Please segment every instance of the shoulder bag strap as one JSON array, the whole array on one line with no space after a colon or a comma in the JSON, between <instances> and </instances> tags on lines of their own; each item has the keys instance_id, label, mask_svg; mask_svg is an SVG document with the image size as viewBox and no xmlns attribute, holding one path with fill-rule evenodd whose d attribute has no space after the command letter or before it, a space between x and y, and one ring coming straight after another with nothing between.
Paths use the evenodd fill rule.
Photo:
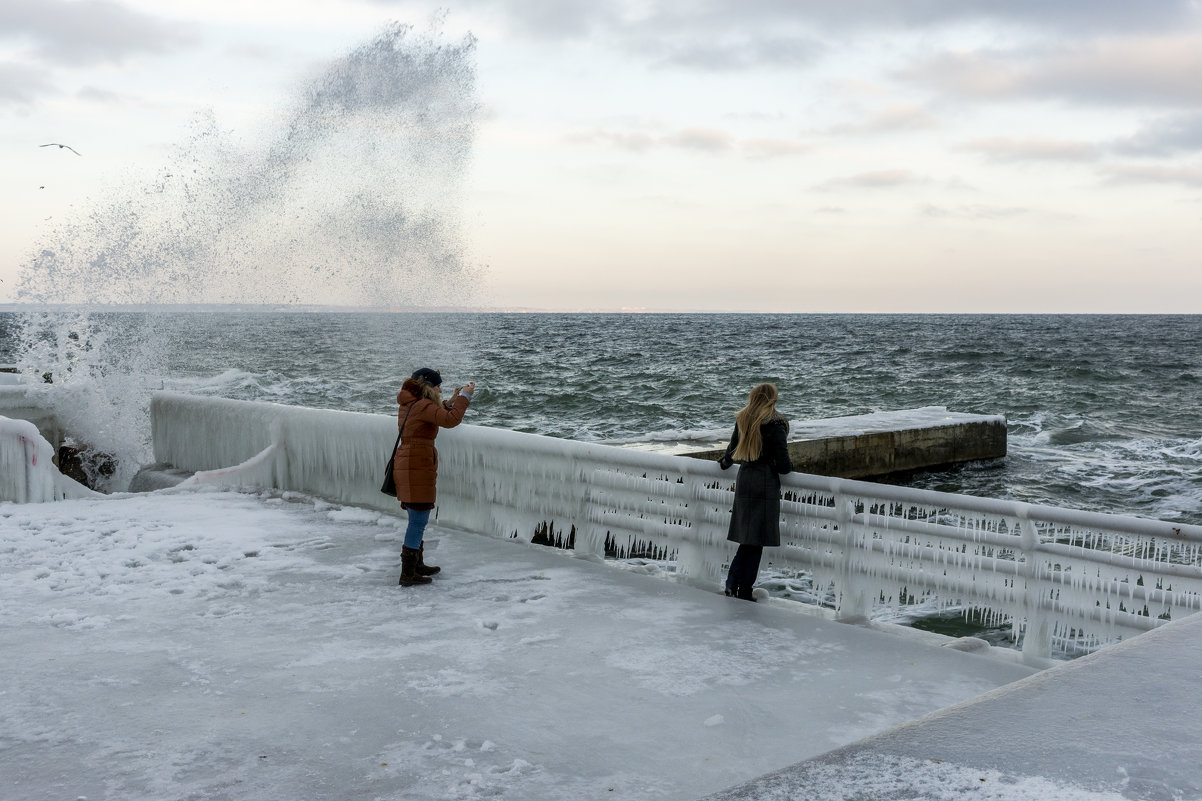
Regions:
<instances>
[{"instance_id":1,"label":"shoulder bag strap","mask_svg":"<svg viewBox=\"0 0 1202 801\"><path fill-rule=\"evenodd\" d=\"M406 424L409 414L418 401L414 401L407 410L405 417L399 429L397 439L394 445L393 458L395 458L395 454L402 440L403 431Z\"/></svg>"}]
</instances>

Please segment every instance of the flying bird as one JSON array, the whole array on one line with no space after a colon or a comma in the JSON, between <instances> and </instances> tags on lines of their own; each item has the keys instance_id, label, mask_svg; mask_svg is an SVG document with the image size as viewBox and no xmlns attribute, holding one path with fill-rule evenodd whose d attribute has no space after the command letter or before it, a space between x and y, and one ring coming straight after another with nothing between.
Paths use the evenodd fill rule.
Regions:
<instances>
[{"instance_id":1,"label":"flying bird","mask_svg":"<svg viewBox=\"0 0 1202 801\"><path fill-rule=\"evenodd\" d=\"M61 149L65 148L76 154L78 156L82 155L73 148L65 144L53 143L44 144L38 146L41 147L55 146Z\"/></svg>"}]
</instances>

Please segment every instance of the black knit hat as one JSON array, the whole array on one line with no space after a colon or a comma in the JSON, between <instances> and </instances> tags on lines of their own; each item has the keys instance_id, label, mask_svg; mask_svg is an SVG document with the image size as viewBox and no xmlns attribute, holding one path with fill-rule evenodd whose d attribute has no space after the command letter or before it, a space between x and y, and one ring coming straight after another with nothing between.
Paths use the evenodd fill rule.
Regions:
<instances>
[{"instance_id":1,"label":"black knit hat","mask_svg":"<svg viewBox=\"0 0 1202 801\"><path fill-rule=\"evenodd\" d=\"M442 381L439 371L424 367L418 369L412 374L411 378L418 380L428 385L436 387L440 385Z\"/></svg>"}]
</instances>

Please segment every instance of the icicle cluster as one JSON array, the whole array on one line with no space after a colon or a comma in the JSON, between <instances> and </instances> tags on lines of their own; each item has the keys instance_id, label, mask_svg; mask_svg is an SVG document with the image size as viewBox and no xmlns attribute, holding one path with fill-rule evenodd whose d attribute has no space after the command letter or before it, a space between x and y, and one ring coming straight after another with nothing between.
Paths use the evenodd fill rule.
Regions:
<instances>
[{"instance_id":1,"label":"icicle cluster","mask_svg":"<svg viewBox=\"0 0 1202 801\"><path fill-rule=\"evenodd\" d=\"M848 621L869 616L874 607L929 602L979 613L993 623L1009 622L1024 639L1024 654L1033 662L1049 657L1054 640L1061 651L1086 651L1202 608L1202 527L1069 510L802 474L783 476L782 547L766 553L775 568L809 573L818 598L833 597L837 616ZM467 425L440 433L438 524L483 534L528 540L536 534L573 546L581 556L649 554L675 561L682 581L713 587L735 547L726 541L735 471L723 472L712 462ZM160 393L152 404L156 459L182 469L209 471L245 463L247 467L204 479L275 486L379 508L397 508L378 488L396 431L396 420L389 417Z\"/></svg>"}]
</instances>

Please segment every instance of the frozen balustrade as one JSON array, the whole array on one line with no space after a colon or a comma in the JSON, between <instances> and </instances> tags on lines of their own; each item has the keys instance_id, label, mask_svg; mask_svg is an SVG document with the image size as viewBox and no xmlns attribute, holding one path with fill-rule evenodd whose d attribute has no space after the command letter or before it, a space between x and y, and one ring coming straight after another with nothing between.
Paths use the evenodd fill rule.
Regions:
<instances>
[{"instance_id":1,"label":"frozen balustrade","mask_svg":"<svg viewBox=\"0 0 1202 801\"><path fill-rule=\"evenodd\" d=\"M16 366L0 365L0 415L15 420L27 420L34 424L43 437L47 439L56 453L59 447L63 444L64 436L61 425L52 411L39 404L31 395L25 376L16 372Z\"/></svg>"},{"instance_id":2,"label":"frozen balustrade","mask_svg":"<svg viewBox=\"0 0 1202 801\"><path fill-rule=\"evenodd\" d=\"M876 604L904 604L925 596L943 605L978 609L995 623L1011 622L1029 663L1045 663L1055 638L1089 649L1136 634L1198 610L1202 602L1202 527L800 474L783 476L782 547L767 553L775 568L808 572L833 600L837 620L862 621ZM713 588L734 551L726 536L735 473L705 461L467 425L441 433L438 524L494 536L530 539L537 530L572 542L577 554L600 559L609 547L621 554L653 550L675 561L682 581ZM397 428L394 417L161 393L152 400L155 459L185 470L222 471L196 479L304 491L342 502L393 510L397 504L377 490Z\"/></svg>"},{"instance_id":3,"label":"frozen balustrade","mask_svg":"<svg viewBox=\"0 0 1202 801\"><path fill-rule=\"evenodd\" d=\"M0 416L0 502L36 503L71 498L92 497L98 494L60 473L53 461L54 448L39 432L38 427L32 422Z\"/></svg>"}]
</instances>

